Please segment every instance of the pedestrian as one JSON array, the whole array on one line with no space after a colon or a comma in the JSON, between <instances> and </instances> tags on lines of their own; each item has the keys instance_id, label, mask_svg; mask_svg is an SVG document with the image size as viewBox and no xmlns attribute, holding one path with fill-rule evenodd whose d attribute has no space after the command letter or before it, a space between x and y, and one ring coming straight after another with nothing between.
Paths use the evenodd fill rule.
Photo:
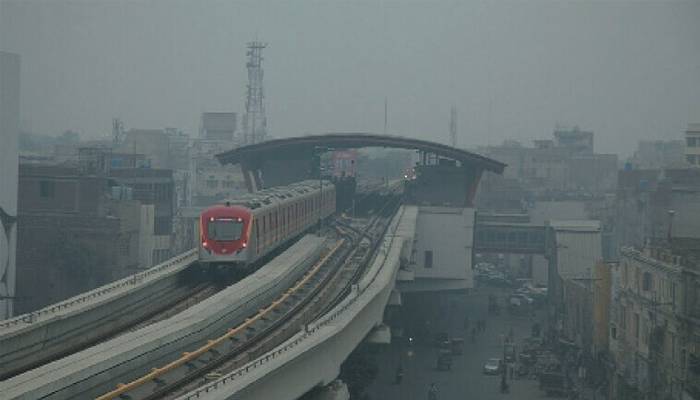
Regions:
<instances>
[{"instance_id":1,"label":"pedestrian","mask_svg":"<svg viewBox=\"0 0 700 400\"><path fill-rule=\"evenodd\" d=\"M514 368L513 364L509 364L509 369L510 379L512 382L514 375Z\"/></svg>"},{"instance_id":2,"label":"pedestrian","mask_svg":"<svg viewBox=\"0 0 700 400\"><path fill-rule=\"evenodd\" d=\"M505 375L502 375L502 377L500 387L501 393L508 393L509 389L508 384L507 384Z\"/></svg>"},{"instance_id":3,"label":"pedestrian","mask_svg":"<svg viewBox=\"0 0 700 400\"><path fill-rule=\"evenodd\" d=\"M395 383L397 384L401 384L404 374L403 368L400 364L397 369L396 374Z\"/></svg>"},{"instance_id":4,"label":"pedestrian","mask_svg":"<svg viewBox=\"0 0 700 400\"><path fill-rule=\"evenodd\" d=\"M428 392L428 400L437 400L438 389L437 384L433 382L430 386Z\"/></svg>"}]
</instances>

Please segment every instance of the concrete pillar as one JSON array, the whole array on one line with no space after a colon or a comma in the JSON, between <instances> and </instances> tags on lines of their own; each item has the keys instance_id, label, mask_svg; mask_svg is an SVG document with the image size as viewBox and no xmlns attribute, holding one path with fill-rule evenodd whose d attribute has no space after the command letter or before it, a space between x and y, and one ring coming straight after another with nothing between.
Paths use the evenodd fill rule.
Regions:
<instances>
[{"instance_id":1,"label":"concrete pillar","mask_svg":"<svg viewBox=\"0 0 700 400\"><path fill-rule=\"evenodd\" d=\"M257 171L249 165L243 162L241 169L246 187L249 193L254 193L260 188L258 184L260 179L255 179L255 175L257 175Z\"/></svg>"},{"instance_id":2,"label":"concrete pillar","mask_svg":"<svg viewBox=\"0 0 700 400\"><path fill-rule=\"evenodd\" d=\"M479 183L484 170L474 167L469 169L468 169L470 177L465 183L467 186L467 194L466 203L468 207L474 207L474 200Z\"/></svg>"},{"instance_id":3,"label":"concrete pillar","mask_svg":"<svg viewBox=\"0 0 700 400\"><path fill-rule=\"evenodd\" d=\"M11 317L13 313L13 299L15 295L15 275L17 228L16 220L17 214L18 179L18 142L19 120L20 70L20 56L10 53L0 52L0 320Z\"/></svg>"}]
</instances>

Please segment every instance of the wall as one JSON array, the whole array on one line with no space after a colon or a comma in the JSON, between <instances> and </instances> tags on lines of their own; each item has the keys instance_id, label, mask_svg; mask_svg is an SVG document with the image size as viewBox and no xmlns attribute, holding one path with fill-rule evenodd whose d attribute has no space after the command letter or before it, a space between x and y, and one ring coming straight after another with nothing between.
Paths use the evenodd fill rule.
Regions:
<instances>
[{"instance_id":1,"label":"wall","mask_svg":"<svg viewBox=\"0 0 700 400\"><path fill-rule=\"evenodd\" d=\"M19 187L17 269L17 312L27 312L133 273L138 266L140 253L141 206L138 202L129 200L117 201L109 198L108 179L104 177L84 176L76 169L47 165L32 165L22 164L19 169ZM53 188L42 196L42 185Z\"/></svg>"},{"instance_id":2,"label":"wall","mask_svg":"<svg viewBox=\"0 0 700 400\"><path fill-rule=\"evenodd\" d=\"M155 264L152 257L154 248L154 220L155 216L154 205L141 205L140 210L139 244L139 268L147 268Z\"/></svg>"},{"instance_id":3,"label":"wall","mask_svg":"<svg viewBox=\"0 0 700 400\"><path fill-rule=\"evenodd\" d=\"M557 267L557 271L560 277L564 279L575 278L583 278L585 279L593 277L595 265L602 259L602 250L600 225L598 221L586 220L581 221L552 221L550 225L554 230L556 238Z\"/></svg>"},{"instance_id":4,"label":"wall","mask_svg":"<svg viewBox=\"0 0 700 400\"><path fill-rule=\"evenodd\" d=\"M0 51L0 199L0 320L13 316L13 302L11 298L15 295L15 266L17 233L16 217L17 213L18 179L18 139L19 117L20 73L20 56Z\"/></svg>"},{"instance_id":5,"label":"wall","mask_svg":"<svg viewBox=\"0 0 700 400\"><path fill-rule=\"evenodd\" d=\"M457 281L455 288L473 288L473 281L471 263L473 240L474 208L424 207L419 207L416 231L415 280L452 280ZM427 268L426 261L426 251L432 251L432 268Z\"/></svg>"}]
</instances>

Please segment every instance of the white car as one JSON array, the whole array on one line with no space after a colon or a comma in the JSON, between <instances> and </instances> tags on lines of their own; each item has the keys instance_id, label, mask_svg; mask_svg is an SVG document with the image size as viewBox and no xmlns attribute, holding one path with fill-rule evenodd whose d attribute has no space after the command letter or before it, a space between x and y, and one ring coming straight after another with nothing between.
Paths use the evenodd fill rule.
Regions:
<instances>
[{"instance_id":1,"label":"white car","mask_svg":"<svg viewBox=\"0 0 700 400\"><path fill-rule=\"evenodd\" d=\"M488 360L487 360L483 367L483 373L487 375L497 375L501 373L502 367L503 364L501 359L499 358L492 358Z\"/></svg>"}]
</instances>

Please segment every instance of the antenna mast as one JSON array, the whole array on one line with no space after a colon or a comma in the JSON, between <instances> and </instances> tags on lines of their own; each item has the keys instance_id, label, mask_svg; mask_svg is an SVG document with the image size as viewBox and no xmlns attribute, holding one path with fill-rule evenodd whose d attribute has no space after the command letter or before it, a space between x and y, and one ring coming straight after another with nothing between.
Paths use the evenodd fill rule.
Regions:
<instances>
[{"instance_id":1,"label":"antenna mast","mask_svg":"<svg viewBox=\"0 0 700 400\"><path fill-rule=\"evenodd\" d=\"M247 95L245 108L246 112L243 118L243 125L244 145L252 144L261 142L265 140L267 135L265 110L264 103L263 77L264 73L262 67L262 50L267 47L267 44L258 41L248 42L246 54L248 58L247 64L248 76Z\"/></svg>"},{"instance_id":2,"label":"antenna mast","mask_svg":"<svg viewBox=\"0 0 700 400\"><path fill-rule=\"evenodd\" d=\"M114 147L119 146L122 142L124 138L124 129L123 122L118 118L113 118L112 136Z\"/></svg>"},{"instance_id":3,"label":"antenna mast","mask_svg":"<svg viewBox=\"0 0 700 400\"><path fill-rule=\"evenodd\" d=\"M457 114L456 107L452 105L450 113L450 123L449 127L450 139L450 144L453 148L457 146Z\"/></svg>"}]
</instances>

